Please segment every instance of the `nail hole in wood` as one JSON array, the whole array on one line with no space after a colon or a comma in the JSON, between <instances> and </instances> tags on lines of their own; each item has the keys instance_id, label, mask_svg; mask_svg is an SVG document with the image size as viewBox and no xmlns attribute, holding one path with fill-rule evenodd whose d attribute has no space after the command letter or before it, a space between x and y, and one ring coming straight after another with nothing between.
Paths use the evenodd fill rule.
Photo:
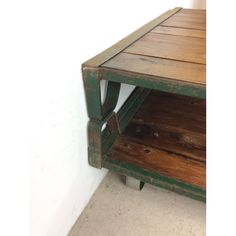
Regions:
<instances>
[{"instance_id":1,"label":"nail hole in wood","mask_svg":"<svg viewBox=\"0 0 236 236\"><path fill-rule=\"evenodd\" d=\"M126 143L123 145L129 149L131 148L130 144Z\"/></svg>"},{"instance_id":2,"label":"nail hole in wood","mask_svg":"<svg viewBox=\"0 0 236 236\"><path fill-rule=\"evenodd\" d=\"M156 137L160 137L159 136L158 132L154 132L154 136Z\"/></svg>"},{"instance_id":3,"label":"nail hole in wood","mask_svg":"<svg viewBox=\"0 0 236 236\"><path fill-rule=\"evenodd\" d=\"M149 153L152 151L148 149L144 149L144 152L148 154Z\"/></svg>"}]
</instances>

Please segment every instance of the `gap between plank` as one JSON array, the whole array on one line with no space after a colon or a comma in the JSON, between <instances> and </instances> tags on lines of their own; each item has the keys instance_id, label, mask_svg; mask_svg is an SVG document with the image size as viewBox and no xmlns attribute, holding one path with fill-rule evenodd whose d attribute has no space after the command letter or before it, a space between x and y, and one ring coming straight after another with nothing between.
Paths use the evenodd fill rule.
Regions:
<instances>
[{"instance_id":1,"label":"gap between plank","mask_svg":"<svg viewBox=\"0 0 236 236\"><path fill-rule=\"evenodd\" d=\"M187 29L198 30L203 31L207 31L203 29L192 28L188 27L180 27L174 26L166 25L163 23L161 23L160 26L168 27L175 28Z\"/></svg>"},{"instance_id":2,"label":"gap between plank","mask_svg":"<svg viewBox=\"0 0 236 236\"><path fill-rule=\"evenodd\" d=\"M179 36L184 37L195 38L206 39L201 37L195 37L197 36L193 37L195 36L181 35L180 35L168 33L164 33L152 31L150 33L158 34L167 35ZM196 63L199 64L203 64L201 63Z\"/></svg>"},{"instance_id":3,"label":"gap between plank","mask_svg":"<svg viewBox=\"0 0 236 236\"><path fill-rule=\"evenodd\" d=\"M206 64L202 63L200 63L188 61L181 60L169 58L163 57L159 57L155 56L147 55L136 53L126 52L122 52L122 53L134 55L146 57L148 57L162 59L173 61L188 63L193 64L197 64L206 66Z\"/></svg>"}]
</instances>

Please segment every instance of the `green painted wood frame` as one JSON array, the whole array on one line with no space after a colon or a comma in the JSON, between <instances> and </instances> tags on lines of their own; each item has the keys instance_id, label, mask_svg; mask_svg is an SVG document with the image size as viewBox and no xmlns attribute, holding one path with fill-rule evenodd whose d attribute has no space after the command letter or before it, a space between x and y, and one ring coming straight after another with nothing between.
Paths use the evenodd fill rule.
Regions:
<instances>
[{"instance_id":1,"label":"green painted wood frame","mask_svg":"<svg viewBox=\"0 0 236 236\"><path fill-rule=\"evenodd\" d=\"M104 167L120 173L126 175L134 177L142 181L166 188L205 202L205 191L193 186L150 172L131 164L109 159L107 152L142 104L146 97L152 89L205 99L206 97L206 91L205 86L175 81L164 78L145 75L139 75L132 73L102 67L102 64L120 52L168 18L178 12L182 8L177 8L168 11L147 24L116 44L86 62L82 66L83 78L89 119L88 128L88 159L91 166L98 168ZM124 104L116 114L114 111L118 100L121 83L124 83L137 86ZM106 80L108 83L104 102L101 101L101 80Z\"/></svg>"}]
</instances>

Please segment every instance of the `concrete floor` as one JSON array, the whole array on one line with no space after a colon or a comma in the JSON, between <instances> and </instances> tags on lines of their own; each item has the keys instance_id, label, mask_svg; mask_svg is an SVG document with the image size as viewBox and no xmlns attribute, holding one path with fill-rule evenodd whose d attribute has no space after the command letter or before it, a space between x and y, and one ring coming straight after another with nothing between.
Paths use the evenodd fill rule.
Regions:
<instances>
[{"instance_id":1,"label":"concrete floor","mask_svg":"<svg viewBox=\"0 0 236 236\"><path fill-rule=\"evenodd\" d=\"M68 236L194 236L201 236L206 234L205 224L206 218L205 212L206 206L204 203L187 198L169 191L146 184L141 191L134 190L124 185L122 177L116 174L109 172L93 196L85 209L80 216Z\"/></svg>"}]
</instances>

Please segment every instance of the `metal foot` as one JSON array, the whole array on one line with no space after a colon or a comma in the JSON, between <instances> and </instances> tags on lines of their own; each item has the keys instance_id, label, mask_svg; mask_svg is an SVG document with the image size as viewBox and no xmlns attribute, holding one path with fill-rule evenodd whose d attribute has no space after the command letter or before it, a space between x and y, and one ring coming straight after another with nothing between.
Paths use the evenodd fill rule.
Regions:
<instances>
[{"instance_id":1,"label":"metal foot","mask_svg":"<svg viewBox=\"0 0 236 236\"><path fill-rule=\"evenodd\" d=\"M132 177L128 176L126 176L126 184L127 186L136 190L142 190L143 186L144 186L144 182L141 181Z\"/></svg>"}]
</instances>

